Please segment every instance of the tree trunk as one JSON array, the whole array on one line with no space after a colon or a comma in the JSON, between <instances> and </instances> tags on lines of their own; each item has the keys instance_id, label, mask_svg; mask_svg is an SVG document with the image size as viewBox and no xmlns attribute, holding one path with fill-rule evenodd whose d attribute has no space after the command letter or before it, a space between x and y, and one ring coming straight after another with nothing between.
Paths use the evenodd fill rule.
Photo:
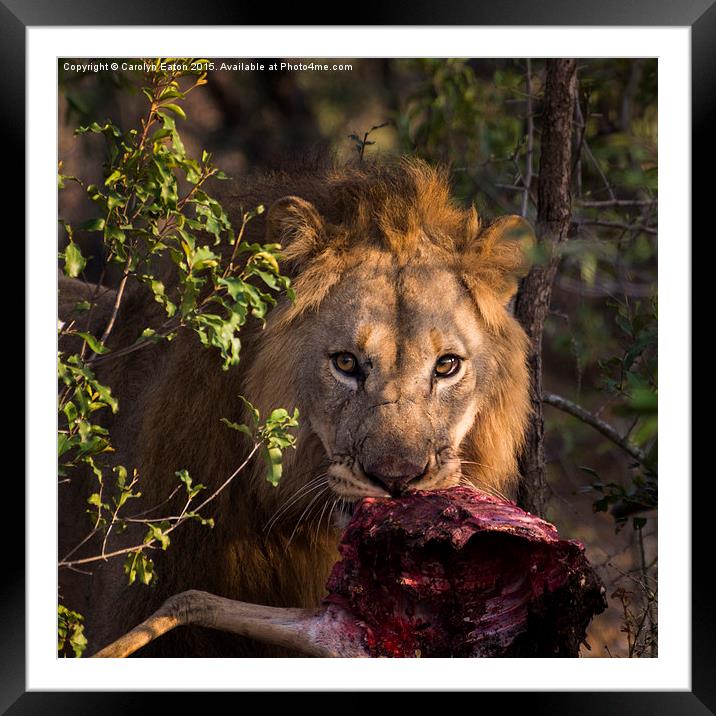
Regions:
<instances>
[{"instance_id":1,"label":"tree trunk","mask_svg":"<svg viewBox=\"0 0 716 716\"><path fill-rule=\"evenodd\" d=\"M543 516L546 497L546 471L543 443L542 379L542 338L544 322L549 309L552 287L559 260L558 253L554 250L567 238L571 215L571 165L572 155L571 140L576 89L576 59L556 59L547 61L540 155L536 233L538 242L547 258L544 264L535 265L522 282L515 303L515 314L530 338L529 361L533 415L527 437L526 445L519 463L522 479L518 496L520 506L536 515Z\"/></svg>"}]
</instances>

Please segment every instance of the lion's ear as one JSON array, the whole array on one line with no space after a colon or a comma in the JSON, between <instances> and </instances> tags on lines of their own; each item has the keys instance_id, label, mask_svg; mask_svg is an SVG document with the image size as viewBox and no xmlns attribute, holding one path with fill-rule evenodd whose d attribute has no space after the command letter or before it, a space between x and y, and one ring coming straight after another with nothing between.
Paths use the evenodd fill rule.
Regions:
<instances>
[{"instance_id":1,"label":"lion's ear","mask_svg":"<svg viewBox=\"0 0 716 716\"><path fill-rule=\"evenodd\" d=\"M519 280L528 273L531 265L530 256L536 243L534 231L529 222L520 216L511 215L500 218L481 230L470 246L469 255L477 278L495 292L502 303L507 304L516 292Z\"/></svg>"},{"instance_id":2,"label":"lion's ear","mask_svg":"<svg viewBox=\"0 0 716 716\"><path fill-rule=\"evenodd\" d=\"M283 257L290 262L299 263L317 252L322 244L325 233L325 223L313 204L297 196L286 196L277 200L270 206L266 219L266 242L281 244Z\"/></svg>"}]
</instances>

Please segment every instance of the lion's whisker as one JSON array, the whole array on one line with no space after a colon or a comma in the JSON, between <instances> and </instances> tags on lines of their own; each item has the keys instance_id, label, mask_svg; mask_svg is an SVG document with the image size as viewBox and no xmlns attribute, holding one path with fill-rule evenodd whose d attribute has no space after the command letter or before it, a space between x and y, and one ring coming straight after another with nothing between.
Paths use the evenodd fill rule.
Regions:
<instances>
[{"instance_id":1,"label":"lion's whisker","mask_svg":"<svg viewBox=\"0 0 716 716\"><path fill-rule=\"evenodd\" d=\"M266 532L266 538L268 538L271 532L276 525L288 516L292 507L299 503L301 499L310 495L310 493L325 485L321 483L316 485L311 489L306 491L300 495L297 496L288 503L285 506L274 518L271 522L266 525L264 529Z\"/></svg>"},{"instance_id":2,"label":"lion's whisker","mask_svg":"<svg viewBox=\"0 0 716 716\"><path fill-rule=\"evenodd\" d=\"M473 481L470 481L470 485L478 488L496 497L509 501L509 499L506 495L493 485L489 485L478 478ZM481 466L494 471L498 471L494 467L481 462L464 460L460 459L460 464Z\"/></svg>"},{"instance_id":3,"label":"lion's whisker","mask_svg":"<svg viewBox=\"0 0 716 716\"><path fill-rule=\"evenodd\" d=\"M328 488L317 496L321 499L325 493L329 491L329 498L324 500L317 500L314 505L306 516L305 520L305 524L308 525L310 519L314 509L317 509L323 501L323 508L322 508L318 518L318 525L315 531L315 540L314 544L316 544L318 539L318 531L320 527L321 520L330 498L330 493ZM310 534L310 530L307 526L307 534ZM315 523L315 516L313 520Z\"/></svg>"},{"instance_id":4,"label":"lion's whisker","mask_svg":"<svg viewBox=\"0 0 716 716\"><path fill-rule=\"evenodd\" d=\"M292 506L296 504L300 499L310 493L313 489L317 489L322 483L319 481L315 481L306 486L302 486L299 490L288 497L277 509L265 524L264 529L268 535L275 524L279 521L281 517L285 516Z\"/></svg>"},{"instance_id":5,"label":"lion's whisker","mask_svg":"<svg viewBox=\"0 0 716 716\"><path fill-rule=\"evenodd\" d=\"M301 499L320 487L327 484L326 473L320 475L301 487L284 502L269 519L264 527L264 531L268 530L267 537L274 525L278 522L280 518L285 516L291 507L297 503Z\"/></svg>"},{"instance_id":6,"label":"lion's whisker","mask_svg":"<svg viewBox=\"0 0 716 716\"><path fill-rule=\"evenodd\" d=\"M328 537L330 533L331 523L331 519L333 512L335 508L338 503L342 498L334 498L333 503L328 515L327 522L326 536Z\"/></svg>"},{"instance_id":7,"label":"lion's whisker","mask_svg":"<svg viewBox=\"0 0 716 716\"><path fill-rule=\"evenodd\" d=\"M317 499L321 497L329 488L326 484L326 487L315 495L312 499L308 506L304 509L296 523L287 543L285 548L287 551L300 525L307 513L313 506Z\"/></svg>"},{"instance_id":8,"label":"lion's whisker","mask_svg":"<svg viewBox=\"0 0 716 716\"><path fill-rule=\"evenodd\" d=\"M346 523L347 515L347 502L343 496L339 496L339 511L341 516L340 519L340 524L342 525Z\"/></svg>"},{"instance_id":9,"label":"lion's whisker","mask_svg":"<svg viewBox=\"0 0 716 716\"><path fill-rule=\"evenodd\" d=\"M461 475L460 483L468 487L476 488L495 497L509 501L509 498L497 488L493 485L479 481L481 480L474 481Z\"/></svg>"},{"instance_id":10,"label":"lion's whisker","mask_svg":"<svg viewBox=\"0 0 716 716\"><path fill-rule=\"evenodd\" d=\"M325 480L327 473L325 472L318 475L299 487L295 492L289 494L284 502L279 507L276 512L278 512L294 503L294 502L312 488L319 484L326 482Z\"/></svg>"},{"instance_id":11,"label":"lion's whisker","mask_svg":"<svg viewBox=\"0 0 716 716\"><path fill-rule=\"evenodd\" d=\"M321 522L326 509L329 503L328 501L324 501L323 507L320 513L315 531L316 539L316 543L318 540L318 536L320 529Z\"/></svg>"}]
</instances>

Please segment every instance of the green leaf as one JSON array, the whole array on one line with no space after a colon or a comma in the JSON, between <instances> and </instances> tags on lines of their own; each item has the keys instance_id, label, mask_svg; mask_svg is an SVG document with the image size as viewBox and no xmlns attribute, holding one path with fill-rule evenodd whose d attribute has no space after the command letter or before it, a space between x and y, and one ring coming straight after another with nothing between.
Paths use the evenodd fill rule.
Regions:
<instances>
[{"instance_id":1,"label":"green leaf","mask_svg":"<svg viewBox=\"0 0 716 716\"><path fill-rule=\"evenodd\" d=\"M126 236L125 232L116 226L112 225L106 225L104 232L104 236L106 240L113 240L122 243L126 240Z\"/></svg>"},{"instance_id":2,"label":"green leaf","mask_svg":"<svg viewBox=\"0 0 716 716\"><path fill-rule=\"evenodd\" d=\"M63 410L68 422L70 425L77 419L78 415L77 409L75 405L71 402L66 403Z\"/></svg>"},{"instance_id":3,"label":"green leaf","mask_svg":"<svg viewBox=\"0 0 716 716\"><path fill-rule=\"evenodd\" d=\"M174 87L170 86L164 89L160 94L159 99L161 100L173 98L178 98L183 99L185 95Z\"/></svg>"},{"instance_id":4,"label":"green leaf","mask_svg":"<svg viewBox=\"0 0 716 716\"><path fill-rule=\"evenodd\" d=\"M273 410L269 417L267 423L281 423L290 420L290 416L287 410L283 408L278 408Z\"/></svg>"},{"instance_id":5,"label":"green leaf","mask_svg":"<svg viewBox=\"0 0 716 716\"><path fill-rule=\"evenodd\" d=\"M243 396L239 395L238 397L242 402L245 408L248 412L251 419L255 427L258 427L260 417L258 409Z\"/></svg>"},{"instance_id":6,"label":"green leaf","mask_svg":"<svg viewBox=\"0 0 716 716\"><path fill-rule=\"evenodd\" d=\"M163 109L168 109L175 113L183 119L186 119L186 114L182 108L176 104L170 103L168 104L164 104L160 107Z\"/></svg>"},{"instance_id":7,"label":"green leaf","mask_svg":"<svg viewBox=\"0 0 716 716\"><path fill-rule=\"evenodd\" d=\"M191 259L191 267L193 271L199 271L208 268L217 266L219 262L219 257L215 254L206 246L200 246L194 253Z\"/></svg>"},{"instance_id":8,"label":"green leaf","mask_svg":"<svg viewBox=\"0 0 716 716\"><path fill-rule=\"evenodd\" d=\"M180 308L181 316L185 318L196 308L196 301L201 287L204 283L204 279L191 275L187 275L184 281L182 299Z\"/></svg>"},{"instance_id":9,"label":"green leaf","mask_svg":"<svg viewBox=\"0 0 716 716\"><path fill-rule=\"evenodd\" d=\"M163 139L172 135L172 131L165 128L161 128L155 132L152 136L152 141L157 142Z\"/></svg>"},{"instance_id":10,"label":"green leaf","mask_svg":"<svg viewBox=\"0 0 716 716\"><path fill-rule=\"evenodd\" d=\"M254 268L252 272L257 275L263 280L266 285L275 290L279 290L279 285L276 277L274 274Z\"/></svg>"},{"instance_id":11,"label":"green leaf","mask_svg":"<svg viewBox=\"0 0 716 716\"><path fill-rule=\"evenodd\" d=\"M85 650L87 645L87 640L83 633L84 627L82 615L68 609L63 605L58 605L58 624L57 628L58 638L58 654L62 656L68 656L70 649L76 658L80 658Z\"/></svg>"},{"instance_id":12,"label":"green leaf","mask_svg":"<svg viewBox=\"0 0 716 716\"><path fill-rule=\"evenodd\" d=\"M148 328L142 332L140 339L138 339L137 343L145 342L146 341L154 343L159 343L164 341L168 339L168 337L157 333L154 329ZM176 308L173 303L174 310L175 312Z\"/></svg>"},{"instance_id":13,"label":"green leaf","mask_svg":"<svg viewBox=\"0 0 716 716\"><path fill-rule=\"evenodd\" d=\"M68 277L77 277L86 266L86 262L77 244L71 241L70 242L64 252L65 260L65 272Z\"/></svg>"},{"instance_id":14,"label":"green leaf","mask_svg":"<svg viewBox=\"0 0 716 716\"><path fill-rule=\"evenodd\" d=\"M118 487L123 488L126 482L127 474L127 468L121 465L113 467L113 470L117 476L117 483Z\"/></svg>"},{"instance_id":15,"label":"green leaf","mask_svg":"<svg viewBox=\"0 0 716 716\"><path fill-rule=\"evenodd\" d=\"M58 432L58 458L60 457L68 451L72 445L71 444L71 440L67 434L63 432Z\"/></svg>"},{"instance_id":16,"label":"green leaf","mask_svg":"<svg viewBox=\"0 0 716 716\"><path fill-rule=\"evenodd\" d=\"M254 437L254 433L249 427L244 424L240 424L230 421L225 418L220 418L220 421L232 429L241 432L245 434L249 437L253 439Z\"/></svg>"},{"instance_id":17,"label":"green leaf","mask_svg":"<svg viewBox=\"0 0 716 716\"><path fill-rule=\"evenodd\" d=\"M88 504L101 508L102 504L101 499L99 493L93 493L87 500Z\"/></svg>"},{"instance_id":18,"label":"green leaf","mask_svg":"<svg viewBox=\"0 0 716 716\"><path fill-rule=\"evenodd\" d=\"M175 475L179 477L180 481L185 484L187 494L190 499L194 497L200 492L206 488L206 486L202 484L193 485L193 481L189 473L186 469L183 469L175 472Z\"/></svg>"},{"instance_id":19,"label":"green leaf","mask_svg":"<svg viewBox=\"0 0 716 716\"><path fill-rule=\"evenodd\" d=\"M97 337L89 333L83 332L77 332L76 335L80 336L86 341L90 348L93 352L99 354L104 354L110 350L102 344Z\"/></svg>"},{"instance_id":20,"label":"green leaf","mask_svg":"<svg viewBox=\"0 0 716 716\"><path fill-rule=\"evenodd\" d=\"M166 550L170 543L170 539L167 534L163 531L159 525L152 523L147 524L148 531L144 541L148 543L153 540L158 541L161 545L162 550Z\"/></svg>"},{"instance_id":21,"label":"green leaf","mask_svg":"<svg viewBox=\"0 0 716 716\"><path fill-rule=\"evenodd\" d=\"M266 480L276 487L278 485L282 475L282 454L280 448L264 448L264 457L267 469Z\"/></svg>"},{"instance_id":22,"label":"green leaf","mask_svg":"<svg viewBox=\"0 0 716 716\"><path fill-rule=\"evenodd\" d=\"M90 232L101 231L105 228L105 220L102 218L97 218L90 220L84 222L78 226L79 229Z\"/></svg>"},{"instance_id":23,"label":"green leaf","mask_svg":"<svg viewBox=\"0 0 716 716\"><path fill-rule=\"evenodd\" d=\"M143 584L148 585L151 581L154 575L153 570L153 561L145 555L141 550L137 550L128 554L124 566L125 573L128 575L128 582L131 586L137 578Z\"/></svg>"},{"instance_id":24,"label":"green leaf","mask_svg":"<svg viewBox=\"0 0 716 716\"><path fill-rule=\"evenodd\" d=\"M165 287L163 282L150 276L145 277L148 282L156 301L161 304L164 304L166 300Z\"/></svg>"},{"instance_id":25,"label":"green leaf","mask_svg":"<svg viewBox=\"0 0 716 716\"><path fill-rule=\"evenodd\" d=\"M95 382L94 387L102 402L109 407L114 414L118 411L119 405L117 399L112 396L110 387Z\"/></svg>"},{"instance_id":26,"label":"green leaf","mask_svg":"<svg viewBox=\"0 0 716 716\"><path fill-rule=\"evenodd\" d=\"M203 525L213 528L214 526L214 518L206 518L202 517L199 513L193 512L187 512L185 516L188 518L193 519L199 522Z\"/></svg>"},{"instance_id":27,"label":"green leaf","mask_svg":"<svg viewBox=\"0 0 716 716\"><path fill-rule=\"evenodd\" d=\"M233 277L223 278L223 277L218 280L218 284L226 287L229 294L236 302L239 298L243 299L246 291L246 282L239 278Z\"/></svg>"},{"instance_id":28,"label":"green leaf","mask_svg":"<svg viewBox=\"0 0 716 716\"><path fill-rule=\"evenodd\" d=\"M105 180L105 186L113 186L123 175L119 169L114 169Z\"/></svg>"}]
</instances>

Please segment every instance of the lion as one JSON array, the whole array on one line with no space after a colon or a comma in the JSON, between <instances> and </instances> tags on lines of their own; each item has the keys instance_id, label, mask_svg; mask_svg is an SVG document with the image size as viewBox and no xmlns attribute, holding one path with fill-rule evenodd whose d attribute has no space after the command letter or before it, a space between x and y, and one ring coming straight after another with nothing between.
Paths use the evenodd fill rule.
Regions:
<instances>
[{"instance_id":1,"label":"lion","mask_svg":"<svg viewBox=\"0 0 716 716\"><path fill-rule=\"evenodd\" d=\"M224 373L215 352L201 348L193 332L180 333L174 340L103 362L97 376L112 387L121 407L110 423L117 463L138 468L144 508L159 506L177 485L176 470L184 468L213 493L245 459L250 446L246 437L223 426L220 418L247 423L242 394L266 417L273 408L300 409L296 449L285 451L283 475L277 488L266 481L263 461L255 458L208 507L215 529L191 523L178 528L167 551L155 553L156 585L127 587L120 560L110 560L89 577L70 573L64 582L75 598L83 591L91 651L100 648L140 622L173 593L197 588L233 599L276 606L309 607L320 604L329 570L337 558L337 542L357 500L468 484L499 495L513 495L518 477L517 460L530 414L527 337L507 307L528 267L525 248L534 238L525 219L509 215L484 226L474 206L465 209L452 199L448 171L413 159L300 172L275 172L254 180L248 193L234 188L221 200L230 207L268 205L270 210L247 225L247 239L282 245L282 270L291 277L297 298L283 300L269 313L264 329L256 321L242 331L241 365ZM237 637L185 626L142 649L138 656L280 656L288 653ZM149 293L139 286L125 292L108 347L130 346L147 325L158 325L167 318ZM97 331L109 320L115 295L109 294L96 313ZM131 536L112 536L113 548L121 548Z\"/></svg>"}]
</instances>

